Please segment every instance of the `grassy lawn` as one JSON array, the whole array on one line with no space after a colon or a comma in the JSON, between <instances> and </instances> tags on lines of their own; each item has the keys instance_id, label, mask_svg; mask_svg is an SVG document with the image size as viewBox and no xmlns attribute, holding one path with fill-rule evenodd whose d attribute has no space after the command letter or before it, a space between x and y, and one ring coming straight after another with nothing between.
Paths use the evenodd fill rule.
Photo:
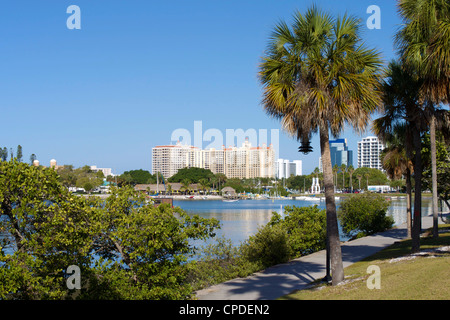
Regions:
<instances>
[{"instance_id":1,"label":"grassy lawn","mask_svg":"<svg viewBox=\"0 0 450 320\"><path fill-rule=\"evenodd\" d=\"M345 269L346 278L343 284L334 287L320 283L315 284L311 289L301 290L280 298L280 300L325 300L329 299L336 300L409 300L450 300L450 251L430 252L426 255L421 255L414 258L410 257L411 241L405 240L395 244L362 261L353 264ZM421 239L421 251L435 249L441 247L450 246L450 225L444 225L439 227L441 232L438 239L427 237ZM378 266L380 271L380 289L369 289L367 283L372 274L366 273L370 265ZM396 259L409 257L409 259Z\"/></svg>"}]
</instances>

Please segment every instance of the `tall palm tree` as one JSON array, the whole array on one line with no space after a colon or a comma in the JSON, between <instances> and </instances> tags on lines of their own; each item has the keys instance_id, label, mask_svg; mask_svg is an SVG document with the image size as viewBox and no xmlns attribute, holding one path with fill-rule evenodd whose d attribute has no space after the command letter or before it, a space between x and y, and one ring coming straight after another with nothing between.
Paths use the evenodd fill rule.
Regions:
<instances>
[{"instance_id":1,"label":"tall palm tree","mask_svg":"<svg viewBox=\"0 0 450 320\"><path fill-rule=\"evenodd\" d=\"M359 189L361 189L361 183L362 175L361 174L357 174L357 178L359 182Z\"/></svg>"},{"instance_id":2,"label":"tall palm tree","mask_svg":"<svg viewBox=\"0 0 450 320\"><path fill-rule=\"evenodd\" d=\"M352 177L355 170L353 166L351 165L350 165L347 170L349 173L349 182L350 192L353 193L353 188Z\"/></svg>"},{"instance_id":3,"label":"tall palm tree","mask_svg":"<svg viewBox=\"0 0 450 320\"><path fill-rule=\"evenodd\" d=\"M436 127L444 124L440 121L447 118L443 113L449 112L440 108L441 103L448 104L450 97L450 2L446 0L399 0L399 10L405 26L397 33L396 40L402 60L409 66L417 70L419 77L424 81L421 90L422 100L426 108L430 130L432 175L433 211L433 236L438 238L437 187L436 156Z\"/></svg>"},{"instance_id":4,"label":"tall palm tree","mask_svg":"<svg viewBox=\"0 0 450 320\"><path fill-rule=\"evenodd\" d=\"M319 132L325 191L327 219L327 247L330 259L333 286L342 281L344 277L334 194L333 177L329 143L329 133L338 138L345 124L349 124L358 132L362 132L369 122L371 113L375 111L380 104L381 99L380 82L382 74L380 53L368 48L361 42L360 33L362 26L358 18L346 15L334 18L313 6L305 14L295 12L292 27L288 26L285 22L281 22L276 26L270 39L267 51L260 66L259 76L264 88L263 99L263 107L269 115L281 120L283 129L305 145L314 134Z\"/></svg>"},{"instance_id":5,"label":"tall palm tree","mask_svg":"<svg viewBox=\"0 0 450 320\"><path fill-rule=\"evenodd\" d=\"M340 169L342 173L343 177L343 181L342 188L343 190L345 187L345 174L347 171L347 166L344 164L343 163L340 167Z\"/></svg>"},{"instance_id":6,"label":"tall palm tree","mask_svg":"<svg viewBox=\"0 0 450 320\"><path fill-rule=\"evenodd\" d=\"M413 165L410 157L408 157L405 146L409 144L408 140L410 136L408 125L405 121L404 123L398 123L392 127L392 131L388 132L384 131L377 133L380 138L386 145L386 147L383 151L380 158L381 158L382 165L390 179L400 179L405 177L406 181L406 204L407 236L411 238L411 223L412 219L411 214L411 202L412 194L411 175L413 171Z\"/></svg>"},{"instance_id":7,"label":"tall palm tree","mask_svg":"<svg viewBox=\"0 0 450 320\"><path fill-rule=\"evenodd\" d=\"M421 212L422 202L421 198L422 188L422 163L421 152L422 148L421 137L421 133L426 130L425 112L420 100L420 96L419 91L422 85L422 81L415 75L414 71L404 66L404 63L396 61L391 61L388 66L387 75L383 85L383 108L381 117L375 120L373 124L374 131L377 135L383 137L386 133L393 132L393 128L397 123L407 122L405 146L406 155L413 160L414 168L414 179L415 183L414 190L415 194L414 201L414 206L413 225L411 234L412 240L412 251L416 253L420 248Z\"/></svg>"}]
</instances>

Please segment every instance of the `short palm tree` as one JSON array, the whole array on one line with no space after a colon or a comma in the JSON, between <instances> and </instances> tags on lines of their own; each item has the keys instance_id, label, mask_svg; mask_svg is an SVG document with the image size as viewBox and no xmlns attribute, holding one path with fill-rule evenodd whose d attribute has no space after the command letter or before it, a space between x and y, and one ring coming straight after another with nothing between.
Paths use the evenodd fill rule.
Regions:
<instances>
[{"instance_id":1,"label":"short palm tree","mask_svg":"<svg viewBox=\"0 0 450 320\"><path fill-rule=\"evenodd\" d=\"M334 194L333 177L329 143L329 132L336 138L342 131L345 124L349 124L358 132L362 132L369 122L371 113L375 111L380 104L381 97L380 84L382 73L380 53L365 47L360 38L361 24L358 18L346 15L334 18L313 6L304 14L296 11L292 27L281 21L275 28L269 43L267 51L260 66L259 76L264 88L263 99L263 107L268 114L280 120L284 129L299 141L306 144L317 131L320 137L320 146L323 166L327 219L327 236L333 286L342 281L344 277Z\"/></svg>"}]
</instances>

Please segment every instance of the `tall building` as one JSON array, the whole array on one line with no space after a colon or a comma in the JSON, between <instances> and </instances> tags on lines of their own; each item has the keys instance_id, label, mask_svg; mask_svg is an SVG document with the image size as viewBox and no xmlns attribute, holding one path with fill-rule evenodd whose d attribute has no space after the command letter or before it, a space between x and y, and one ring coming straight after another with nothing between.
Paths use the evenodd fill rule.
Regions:
<instances>
[{"instance_id":1,"label":"tall building","mask_svg":"<svg viewBox=\"0 0 450 320\"><path fill-rule=\"evenodd\" d=\"M358 142L358 168L363 167L373 168L383 170L380 159L380 155L385 146L376 136L369 136Z\"/></svg>"},{"instance_id":2,"label":"tall building","mask_svg":"<svg viewBox=\"0 0 450 320\"><path fill-rule=\"evenodd\" d=\"M257 147L252 147L247 139L240 147L231 146L227 149L224 145L221 150L212 148L207 150L203 150L192 146L181 145L179 142L175 145L157 146L152 149L152 160L153 162L152 173L161 172L164 177L168 178L177 173L179 169L193 167L209 169L214 173L223 173L229 178L244 178L275 177L275 151L272 145Z\"/></svg>"},{"instance_id":3,"label":"tall building","mask_svg":"<svg viewBox=\"0 0 450 320\"><path fill-rule=\"evenodd\" d=\"M329 140L330 148L330 153L332 166L333 168L336 164L339 168L343 164L348 167L351 165L353 166L353 151L348 149L347 139L339 139L335 140ZM320 172L323 172L322 160L320 156L319 163L319 168Z\"/></svg>"},{"instance_id":4,"label":"tall building","mask_svg":"<svg viewBox=\"0 0 450 320\"><path fill-rule=\"evenodd\" d=\"M152 149L152 173L154 174L160 172L165 178L169 178L177 173L179 169L190 167L194 167L196 163L195 158L199 159L198 158L199 149L192 146L183 145L179 142L175 145L167 145L157 146Z\"/></svg>"},{"instance_id":5,"label":"tall building","mask_svg":"<svg viewBox=\"0 0 450 320\"><path fill-rule=\"evenodd\" d=\"M288 178L292 175L297 176L302 175L302 161L300 160L295 160L292 162L288 161L290 160L282 159L278 159L276 162L276 177L280 179L284 178Z\"/></svg>"}]
</instances>

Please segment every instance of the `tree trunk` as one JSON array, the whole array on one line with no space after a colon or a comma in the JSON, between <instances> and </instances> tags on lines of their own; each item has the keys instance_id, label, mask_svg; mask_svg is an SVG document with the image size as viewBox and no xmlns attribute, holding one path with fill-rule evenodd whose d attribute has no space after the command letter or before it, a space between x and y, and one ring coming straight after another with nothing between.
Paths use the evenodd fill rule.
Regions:
<instances>
[{"instance_id":1,"label":"tree trunk","mask_svg":"<svg viewBox=\"0 0 450 320\"><path fill-rule=\"evenodd\" d=\"M434 113L431 117L430 130L431 157L432 175L432 195L433 229L433 237L437 239L439 235L438 230L438 205L437 182L437 172L436 149L436 121Z\"/></svg>"},{"instance_id":2,"label":"tree trunk","mask_svg":"<svg viewBox=\"0 0 450 320\"><path fill-rule=\"evenodd\" d=\"M412 228L411 222L412 218L411 217L412 187L411 180L411 173L410 169L407 169L406 176L406 196L407 216L407 237L411 239L411 226Z\"/></svg>"},{"instance_id":3,"label":"tree trunk","mask_svg":"<svg viewBox=\"0 0 450 320\"><path fill-rule=\"evenodd\" d=\"M327 239L328 243L327 248L329 255L332 280L332 286L336 285L344 280L344 273L342 259L342 255L340 243L335 201L333 179L333 174L329 143L329 138L328 127L326 124L320 127L320 141L323 169L323 173L325 192L326 210L327 232Z\"/></svg>"},{"instance_id":4,"label":"tree trunk","mask_svg":"<svg viewBox=\"0 0 450 320\"><path fill-rule=\"evenodd\" d=\"M415 152L414 171L415 188L414 207L414 211L412 233L412 252L414 253L420 251L420 244L421 222L421 209L422 203L421 199L422 179L422 169L421 148L422 150L420 131L416 129L413 133L413 139Z\"/></svg>"}]
</instances>

